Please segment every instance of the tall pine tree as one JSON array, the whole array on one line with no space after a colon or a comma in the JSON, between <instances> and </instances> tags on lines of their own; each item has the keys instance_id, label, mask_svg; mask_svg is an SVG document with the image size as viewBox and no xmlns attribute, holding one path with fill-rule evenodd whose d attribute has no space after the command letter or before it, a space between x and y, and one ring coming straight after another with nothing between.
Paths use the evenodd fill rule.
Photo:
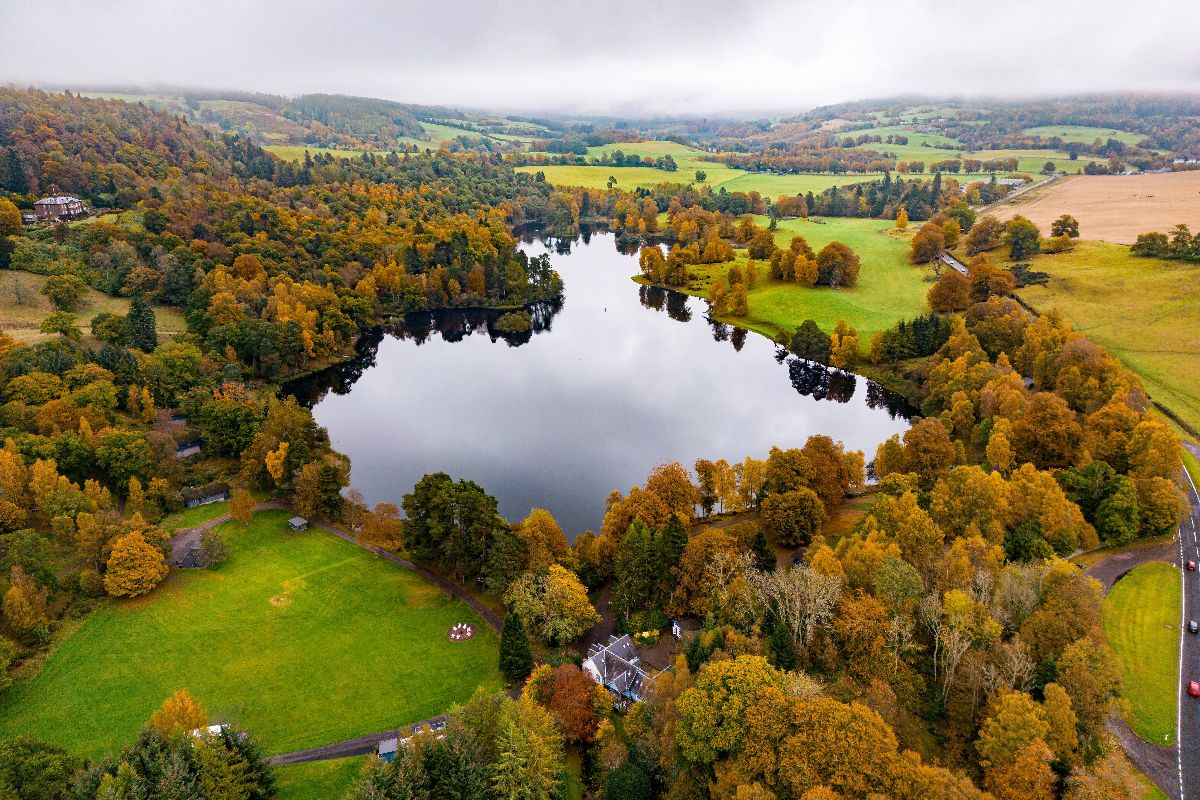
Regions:
<instances>
[{"instance_id":1,"label":"tall pine tree","mask_svg":"<svg viewBox=\"0 0 1200 800\"><path fill-rule=\"evenodd\" d=\"M768 541L764 533L760 528L753 539L751 548L755 563L757 569L761 571L774 571L777 566L777 558Z\"/></svg>"},{"instance_id":2,"label":"tall pine tree","mask_svg":"<svg viewBox=\"0 0 1200 800\"><path fill-rule=\"evenodd\" d=\"M501 634L499 653L499 664L501 671L509 681L516 683L523 682L531 672L534 665L528 637L520 615L515 611L511 611L504 619Z\"/></svg>"},{"instance_id":3,"label":"tall pine tree","mask_svg":"<svg viewBox=\"0 0 1200 800\"><path fill-rule=\"evenodd\" d=\"M136 294L133 298L127 318L127 333L130 345L150 354L156 349L158 342L156 328L156 320L154 311L142 294Z\"/></svg>"}]
</instances>

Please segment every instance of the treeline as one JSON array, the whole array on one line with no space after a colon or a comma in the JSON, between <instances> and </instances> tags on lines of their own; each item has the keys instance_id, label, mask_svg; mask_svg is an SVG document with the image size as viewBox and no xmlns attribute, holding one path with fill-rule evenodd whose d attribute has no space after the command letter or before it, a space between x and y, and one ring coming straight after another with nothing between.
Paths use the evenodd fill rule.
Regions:
<instances>
[{"instance_id":1,"label":"treeline","mask_svg":"<svg viewBox=\"0 0 1200 800\"><path fill-rule=\"evenodd\" d=\"M1170 235L1158 232L1152 232L1139 234L1134 244L1129 249L1134 256L1160 258L1193 262L1200 261L1200 235L1193 236L1187 224L1180 224L1173 229Z\"/></svg>"}]
</instances>

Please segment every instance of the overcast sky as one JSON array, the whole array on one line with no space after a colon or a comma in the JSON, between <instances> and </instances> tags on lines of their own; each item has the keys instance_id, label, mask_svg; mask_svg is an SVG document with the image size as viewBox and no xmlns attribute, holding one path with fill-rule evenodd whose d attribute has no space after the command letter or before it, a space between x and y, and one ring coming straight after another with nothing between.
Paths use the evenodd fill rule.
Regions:
<instances>
[{"instance_id":1,"label":"overcast sky","mask_svg":"<svg viewBox=\"0 0 1200 800\"><path fill-rule=\"evenodd\" d=\"M0 84L51 84L77 88L102 84L177 85L278 93L332 92L491 109L649 114L792 113L823 104L897 94L1023 96L1110 90L1200 91L1200 3L1195 0L898 0L765 0L757 3L740 0L520 0L468 2L464 0L103 0L0 0Z\"/></svg>"}]
</instances>

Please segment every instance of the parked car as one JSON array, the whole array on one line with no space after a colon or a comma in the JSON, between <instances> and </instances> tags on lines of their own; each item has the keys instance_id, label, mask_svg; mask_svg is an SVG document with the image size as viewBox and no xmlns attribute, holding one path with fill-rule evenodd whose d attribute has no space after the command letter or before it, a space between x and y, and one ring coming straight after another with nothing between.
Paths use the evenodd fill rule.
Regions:
<instances>
[{"instance_id":1,"label":"parked car","mask_svg":"<svg viewBox=\"0 0 1200 800\"><path fill-rule=\"evenodd\" d=\"M1186 569L1189 571L1197 571L1197 563L1194 561L1188 561L1186 564Z\"/></svg>"},{"instance_id":2,"label":"parked car","mask_svg":"<svg viewBox=\"0 0 1200 800\"><path fill-rule=\"evenodd\" d=\"M1200 633L1200 625L1194 620L1188 621L1188 629L1190 633L1195 634Z\"/></svg>"},{"instance_id":3,"label":"parked car","mask_svg":"<svg viewBox=\"0 0 1200 800\"><path fill-rule=\"evenodd\" d=\"M1194 697L1200 697L1200 683L1194 680L1190 680L1188 684L1188 694Z\"/></svg>"}]
</instances>

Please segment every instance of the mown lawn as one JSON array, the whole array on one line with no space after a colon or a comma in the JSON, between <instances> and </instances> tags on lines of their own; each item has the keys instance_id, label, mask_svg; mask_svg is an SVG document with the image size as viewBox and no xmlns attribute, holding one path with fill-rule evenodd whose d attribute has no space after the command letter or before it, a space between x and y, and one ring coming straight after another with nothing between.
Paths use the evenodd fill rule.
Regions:
<instances>
[{"instance_id":1,"label":"mown lawn","mask_svg":"<svg viewBox=\"0 0 1200 800\"><path fill-rule=\"evenodd\" d=\"M277 791L276 800L339 800L345 797L362 770L363 763L373 755L276 767Z\"/></svg>"},{"instance_id":2,"label":"mown lawn","mask_svg":"<svg viewBox=\"0 0 1200 800\"><path fill-rule=\"evenodd\" d=\"M1194 332L1200 331L1200 284L1196 280L1196 266L1174 261L1133 257L1125 246L1101 242L1084 242L1071 253L1037 256L1032 262L1032 269L1050 274L1048 286L1030 286L1019 291L1021 297L1043 312L1058 307L1075 329L1101 344L1143 380L1149 393L1194 427L1200 428L1200 344Z\"/></svg>"},{"instance_id":3,"label":"mown lawn","mask_svg":"<svg viewBox=\"0 0 1200 800\"><path fill-rule=\"evenodd\" d=\"M231 522L220 526L233 550L230 560L216 570L180 572L146 598L107 603L59 646L37 676L12 688L0 702L0 736L29 735L89 756L115 748L132 739L163 699L183 687L192 691L213 719L252 730L272 754L332 742L434 716L469 698L477 685L498 689L497 638L468 607L407 571L317 529L297 534L287 528L288 511L259 511L247 528ZM480 633L467 643L450 643L444 632L458 621L474 622Z\"/></svg>"},{"instance_id":4,"label":"mown lawn","mask_svg":"<svg viewBox=\"0 0 1200 800\"><path fill-rule=\"evenodd\" d=\"M926 295L931 285L932 268L909 265L910 244L905 236L896 234L891 221L848 218L827 218L821 223L799 219L779 221L775 237L780 247L787 247L793 235L802 235L816 252L832 241L840 241L850 246L862 261L857 287L853 288L804 287L769 279L769 264L760 261L757 286L748 292L749 316L744 318L726 317L721 319L756 331L770 337L781 331L790 334L806 319L813 319L825 332L830 332L842 318L858 331L864 352L868 349L874 333L892 326L901 319L909 319L927 311ZM730 265L726 264L698 265L691 270L700 278L685 288L690 293L705 297L714 277L725 274ZM743 268L747 259L744 251L738 251L737 265ZM763 228L769 223L764 216L756 220Z\"/></svg>"},{"instance_id":5,"label":"mown lawn","mask_svg":"<svg viewBox=\"0 0 1200 800\"><path fill-rule=\"evenodd\" d=\"M1135 733L1148 742L1169 745L1175 743L1177 702L1179 679L1178 666L1182 581L1176 566L1159 562L1153 562L1137 567L1115 584L1103 602L1104 625L1110 643L1122 662L1124 671L1123 693L1129 704L1128 722Z\"/></svg>"}]
</instances>

